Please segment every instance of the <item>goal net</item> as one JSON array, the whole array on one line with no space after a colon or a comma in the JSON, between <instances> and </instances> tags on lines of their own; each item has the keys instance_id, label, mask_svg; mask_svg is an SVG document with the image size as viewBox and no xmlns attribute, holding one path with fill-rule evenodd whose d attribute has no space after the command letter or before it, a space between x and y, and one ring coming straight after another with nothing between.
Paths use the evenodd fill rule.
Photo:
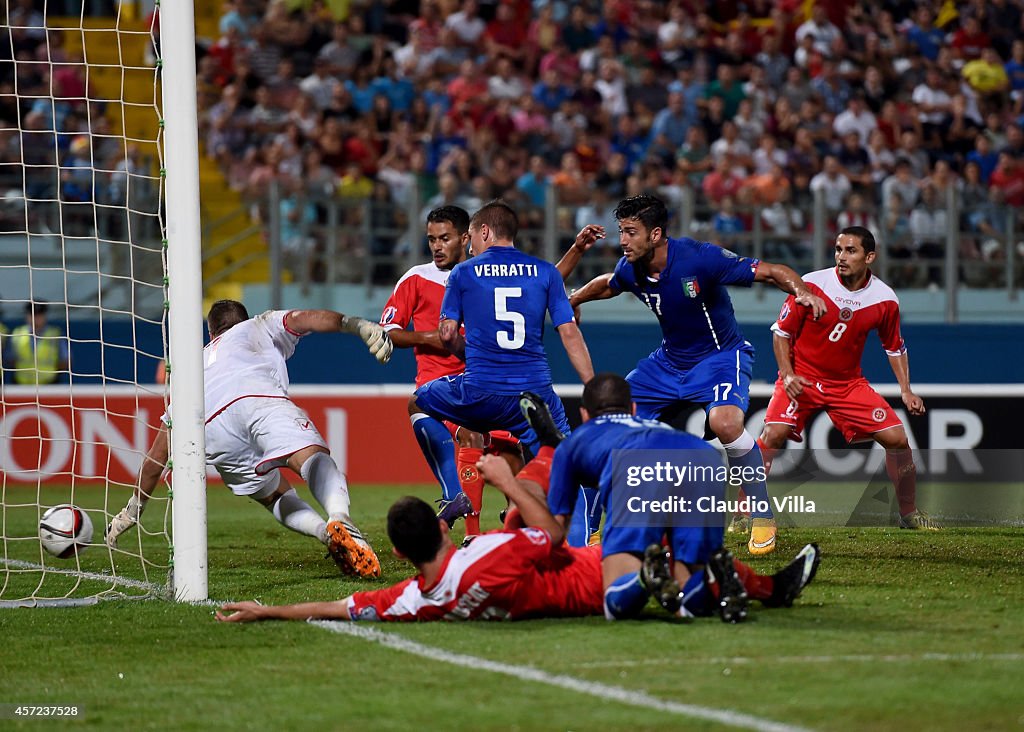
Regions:
<instances>
[{"instance_id":1,"label":"goal net","mask_svg":"<svg viewBox=\"0 0 1024 732\"><path fill-rule=\"evenodd\" d=\"M103 529L130 498L140 465L166 407L168 387L157 378L168 340L167 238L163 210L165 174L159 38L156 20L57 15L66 6L49 2L44 13L12 0L0 6L5 22L0 31L0 309L4 358L0 411L0 606L89 603L105 597L140 597L170 594L171 505L166 484L151 499L138 527L122 535L115 550L104 545ZM69 503L85 511L94 529L89 546L63 559L47 553L39 534L40 518L50 507Z\"/></svg>"}]
</instances>

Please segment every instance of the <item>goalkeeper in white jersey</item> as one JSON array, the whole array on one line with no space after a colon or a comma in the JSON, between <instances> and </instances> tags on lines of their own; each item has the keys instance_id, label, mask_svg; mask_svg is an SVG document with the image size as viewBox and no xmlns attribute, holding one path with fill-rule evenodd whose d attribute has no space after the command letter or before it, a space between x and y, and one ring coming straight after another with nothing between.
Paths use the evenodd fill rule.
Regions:
<instances>
[{"instance_id":1,"label":"goalkeeper in white jersey","mask_svg":"<svg viewBox=\"0 0 1024 732\"><path fill-rule=\"evenodd\" d=\"M380 574L379 560L350 518L347 481L328 452L325 441L307 414L289 399L287 361L301 337L309 332L343 332L358 335L380 363L388 363L393 346L385 331L376 323L326 310L268 311L250 319L243 303L224 299L213 304L207 317L211 340L204 350L206 458L235 495L248 496L265 506L284 526L322 541L343 572L372 578ZM140 469L137 487L127 505L112 519L105 532L106 544L115 548L118 537L137 523L167 464L169 409ZM303 500L279 470L288 466L307 482L313 495L329 516L327 520Z\"/></svg>"}]
</instances>

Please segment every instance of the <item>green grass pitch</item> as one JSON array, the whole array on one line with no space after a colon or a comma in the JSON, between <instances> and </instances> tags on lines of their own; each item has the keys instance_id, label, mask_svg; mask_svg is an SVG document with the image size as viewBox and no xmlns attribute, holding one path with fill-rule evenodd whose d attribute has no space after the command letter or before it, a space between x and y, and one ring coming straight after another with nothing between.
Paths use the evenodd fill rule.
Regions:
<instances>
[{"instance_id":1,"label":"green grass pitch","mask_svg":"<svg viewBox=\"0 0 1024 732\"><path fill-rule=\"evenodd\" d=\"M818 541L824 556L817 578L791 610L764 610L755 602L747 623L732 627L710 618L687 624L668 621L653 605L644 620L611 624L599 618L493 623L374 625L377 630L435 649L598 683L684 705L749 715L769 724L822 730L1007 729L1024 725L1024 698L1018 685L1024 668L1024 539L1019 528L949 529L938 533L836 528L784 531L776 554L754 560L732 539L736 555L766 573L781 567L806 541ZM0 704L77 704L86 710L79 721L0 720L0 729L221 730L263 729L374 730L608 730L727 729L730 725L571 691L548 683L452 665L302 623L218 624L211 608L158 601L111 601L88 607L0 610ZM409 568L391 555L383 520L388 504L406 492L432 499L436 489L426 486L353 489L353 513L381 555L384 576L378 583L343 580L315 542L284 530L258 505L211 485L209 496L210 597L281 603L334 598L408 577ZM495 526L500 496L487 489L484 525ZM83 507L102 505L99 491L75 496ZM84 567L107 558L99 547L82 554ZM28 514L8 510L8 536ZM26 543L7 552L33 554Z\"/></svg>"}]
</instances>

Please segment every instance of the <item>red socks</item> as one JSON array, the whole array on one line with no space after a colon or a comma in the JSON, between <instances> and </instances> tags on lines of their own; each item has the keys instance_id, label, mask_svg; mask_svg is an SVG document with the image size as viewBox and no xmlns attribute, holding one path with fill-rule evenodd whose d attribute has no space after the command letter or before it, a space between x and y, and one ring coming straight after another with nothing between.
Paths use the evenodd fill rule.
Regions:
<instances>
[{"instance_id":1,"label":"red socks","mask_svg":"<svg viewBox=\"0 0 1024 732\"><path fill-rule=\"evenodd\" d=\"M769 448L765 446L760 438L757 438L756 443L761 453L766 475L770 474L770 472L773 460L778 451L776 448Z\"/></svg>"},{"instance_id":2,"label":"red socks","mask_svg":"<svg viewBox=\"0 0 1024 732\"><path fill-rule=\"evenodd\" d=\"M885 461L887 474L893 484L896 493L900 515L905 516L916 509L916 466L914 465L912 452L909 448L901 450L887 450Z\"/></svg>"},{"instance_id":3,"label":"red socks","mask_svg":"<svg viewBox=\"0 0 1024 732\"><path fill-rule=\"evenodd\" d=\"M738 560L734 559L733 564L738 576L751 599L762 600L770 598L774 587L774 580L772 576L768 575L760 575L754 569ZM717 592L717 585L714 590Z\"/></svg>"},{"instance_id":4,"label":"red socks","mask_svg":"<svg viewBox=\"0 0 1024 732\"><path fill-rule=\"evenodd\" d=\"M554 448L549 446L541 446L536 457L524 466L522 470L517 474L517 478L528 480L537 483L546 494L549 488L551 463L554 452Z\"/></svg>"},{"instance_id":5,"label":"red socks","mask_svg":"<svg viewBox=\"0 0 1024 732\"><path fill-rule=\"evenodd\" d=\"M465 517L467 535L475 535L480 533L480 526L479 517L482 506L482 500L484 485L484 481L475 464L482 458L484 450L482 448L460 447L457 452L457 467L461 488L473 506L473 512Z\"/></svg>"}]
</instances>

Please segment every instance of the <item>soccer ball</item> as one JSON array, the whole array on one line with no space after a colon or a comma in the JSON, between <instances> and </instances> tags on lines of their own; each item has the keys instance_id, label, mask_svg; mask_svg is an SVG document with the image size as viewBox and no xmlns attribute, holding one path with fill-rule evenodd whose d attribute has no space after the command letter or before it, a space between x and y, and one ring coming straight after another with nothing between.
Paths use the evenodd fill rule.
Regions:
<instances>
[{"instance_id":1,"label":"soccer ball","mask_svg":"<svg viewBox=\"0 0 1024 732\"><path fill-rule=\"evenodd\" d=\"M39 536L42 547L50 554L59 558L68 558L85 549L93 538L93 526L88 514L79 508L70 504L61 504L48 509L43 515L39 524Z\"/></svg>"}]
</instances>

